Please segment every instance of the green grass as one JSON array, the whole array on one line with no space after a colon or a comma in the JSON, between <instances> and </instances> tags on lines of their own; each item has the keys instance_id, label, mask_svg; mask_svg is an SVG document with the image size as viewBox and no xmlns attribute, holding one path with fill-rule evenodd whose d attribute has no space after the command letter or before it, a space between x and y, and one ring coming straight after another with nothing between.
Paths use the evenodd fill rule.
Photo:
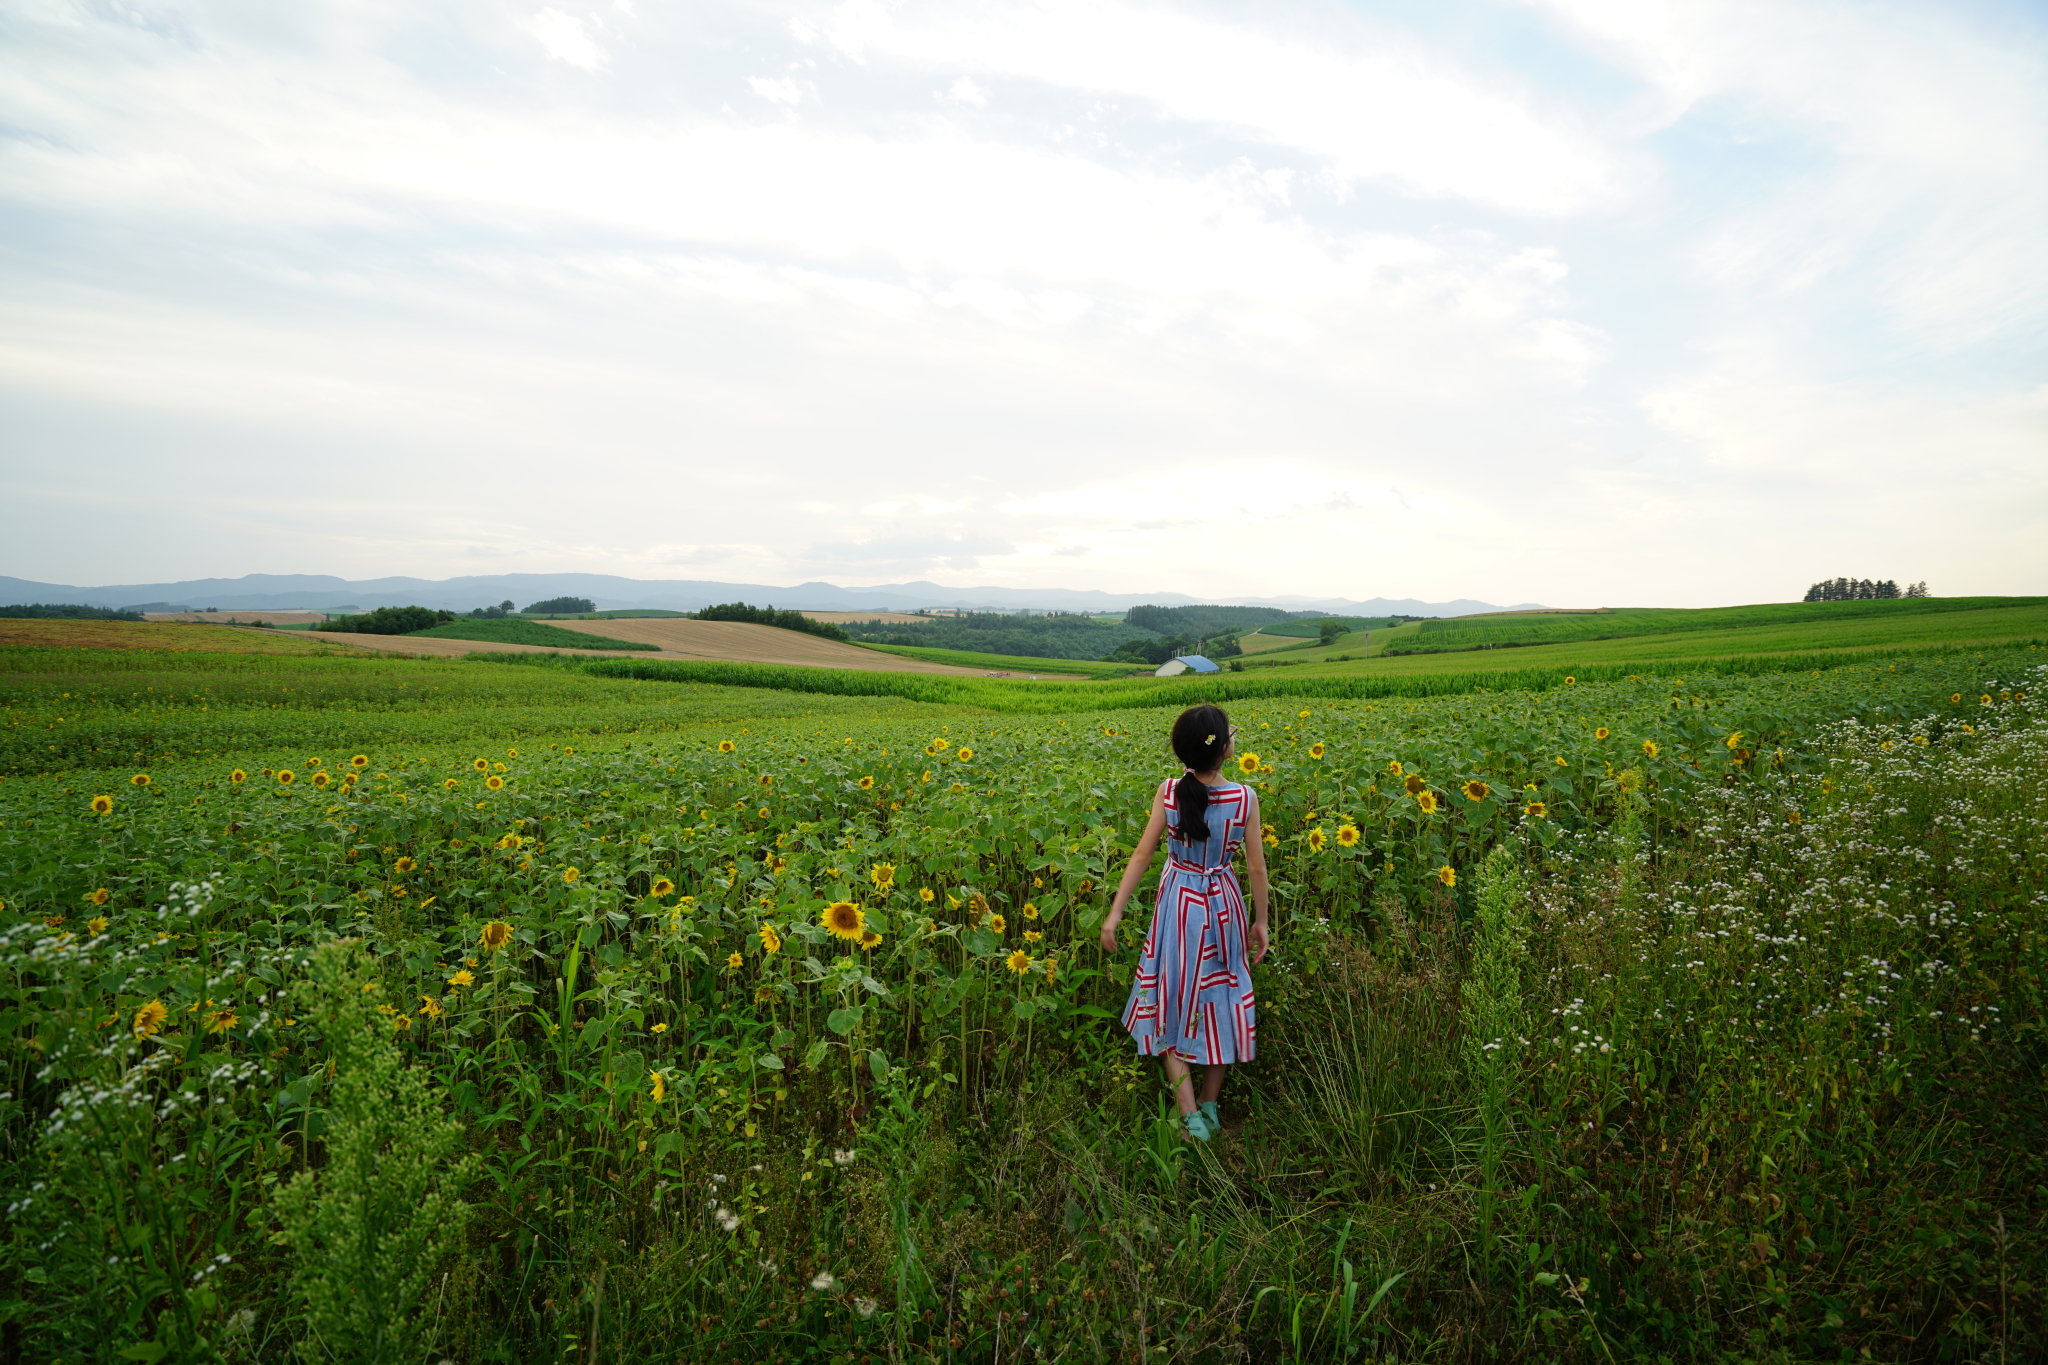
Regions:
<instances>
[{"instance_id":1,"label":"green grass","mask_svg":"<svg viewBox=\"0 0 2048 1365\"><path fill-rule=\"evenodd\" d=\"M461 619L412 634L408 638L420 637L520 644L560 649L602 649L644 651L658 650L659 646L643 642L630 642L570 631L529 619L501 618L497 619Z\"/></svg>"},{"instance_id":2,"label":"green grass","mask_svg":"<svg viewBox=\"0 0 2048 1365\"><path fill-rule=\"evenodd\" d=\"M902 646L857 642L864 648L922 661L1010 673L1043 674L1094 679L1124 678L1151 672L1150 667L1126 664L1003 655L935 648Z\"/></svg>"},{"instance_id":3,"label":"green grass","mask_svg":"<svg viewBox=\"0 0 2048 1365\"><path fill-rule=\"evenodd\" d=\"M691 612L667 609L643 609L618 609L585 613L562 613L522 616L521 619L544 621L568 619L572 620L593 619L613 620L618 619L652 619L689 617Z\"/></svg>"},{"instance_id":4,"label":"green grass","mask_svg":"<svg viewBox=\"0 0 2048 1365\"><path fill-rule=\"evenodd\" d=\"M2048 609L2048 597L1979 597L1950 599L1916 599L1766 604L1695 610L1624 608L1593 614L1518 614L1409 623L1384 646L1391 653L1416 653L1594 641L1689 632L1720 632L1749 628L1788 630L1810 624L1823 633L1840 630L1873 632L1871 642L1896 642L1888 633L1903 626L1902 618L1971 614L1987 610ZM1814 647L1812 641L1791 647Z\"/></svg>"},{"instance_id":5,"label":"green grass","mask_svg":"<svg viewBox=\"0 0 2048 1365\"><path fill-rule=\"evenodd\" d=\"M10 1349L31 1360L167 1359L882 1361L1625 1361L2041 1359L2048 1095L2039 1086L2048 917L2048 671L2036 650L1904 654L1827 672L1689 673L1679 705L1661 676L1427 697L1244 696L1231 706L1242 748L1259 753L1278 946L1258 968L1259 1053L1225 1088L1223 1139L1198 1149L1176 1139L1157 1077L1117 1024L1150 905L1135 903L1117 954L1096 946L1098 920L1169 760L1159 709L1103 709L1119 684L1014 684L1008 693L1072 698L1060 715L981 713L900 699L626 680L571 665L0 650L9 756L66 746L56 771L0 781L0 1196L12 1208L0 1244ZM830 941L817 919L837 899L857 900L880 939L865 951ZM108 756L154 731L181 737L138 788ZM384 1256L348 1255L350 1218L376 1218ZM1397 762L1444 806L1428 816L1390 770ZM166 1014L147 1041L133 1022L154 1001Z\"/></svg>"}]
</instances>

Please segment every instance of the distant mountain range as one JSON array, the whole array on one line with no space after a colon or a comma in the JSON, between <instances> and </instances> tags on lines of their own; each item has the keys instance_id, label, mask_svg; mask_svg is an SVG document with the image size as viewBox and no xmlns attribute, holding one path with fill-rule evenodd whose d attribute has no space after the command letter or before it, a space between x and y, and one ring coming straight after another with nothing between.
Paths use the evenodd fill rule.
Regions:
<instances>
[{"instance_id":1,"label":"distant mountain range","mask_svg":"<svg viewBox=\"0 0 2048 1365\"><path fill-rule=\"evenodd\" d=\"M47 583L0 576L0 604L63 603L154 610L219 608L237 610L273 609L364 610L387 605L413 605L462 611L511 599L519 606L564 595L591 599L599 609L658 608L689 610L737 600L789 609L847 611L940 608L1021 611L1121 612L1135 605L1245 605L1349 615L1457 616L1516 609L1472 600L1432 603L1411 599L1352 599L1295 595L1275 597L1195 597L1180 593L1115 593L1072 589L953 588L922 581L850 589L818 581L789 586L689 580L643 580L600 574L487 574L434 581L407 577L354 580L322 575L246 575L240 578L88 587Z\"/></svg>"}]
</instances>

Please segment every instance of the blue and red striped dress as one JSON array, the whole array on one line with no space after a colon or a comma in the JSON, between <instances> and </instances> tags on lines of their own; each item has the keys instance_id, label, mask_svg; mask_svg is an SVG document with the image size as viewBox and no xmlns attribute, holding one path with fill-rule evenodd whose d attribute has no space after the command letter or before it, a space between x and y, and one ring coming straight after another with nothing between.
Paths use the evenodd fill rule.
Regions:
<instances>
[{"instance_id":1,"label":"blue and red striped dress","mask_svg":"<svg viewBox=\"0 0 2048 1365\"><path fill-rule=\"evenodd\" d=\"M1160 879L1158 903L1122 1021L1144 1056L1174 1051L1185 1061L1201 1065L1250 1061L1255 1055L1255 1005L1245 943L1246 909L1232 862L1250 827L1252 793L1240 783L1224 782L1210 788L1206 816L1210 836L1202 842L1185 841L1175 830L1178 814L1173 781L1163 788L1168 832L1168 861Z\"/></svg>"}]
</instances>

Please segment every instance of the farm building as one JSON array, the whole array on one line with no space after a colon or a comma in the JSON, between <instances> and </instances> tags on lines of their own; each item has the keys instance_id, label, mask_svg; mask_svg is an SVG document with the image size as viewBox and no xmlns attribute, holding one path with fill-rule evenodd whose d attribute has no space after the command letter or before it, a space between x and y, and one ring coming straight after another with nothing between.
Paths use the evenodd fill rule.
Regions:
<instances>
[{"instance_id":1,"label":"farm building","mask_svg":"<svg viewBox=\"0 0 2048 1365\"><path fill-rule=\"evenodd\" d=\"M1214 673L1220 671L1219 665L1204 656L1192 655L1178 657L1168 661L1155 670L1155 676L1166 677L1178 675L1185 672L1193 672L1199 674Z\"/></svg>"}]
</instances>

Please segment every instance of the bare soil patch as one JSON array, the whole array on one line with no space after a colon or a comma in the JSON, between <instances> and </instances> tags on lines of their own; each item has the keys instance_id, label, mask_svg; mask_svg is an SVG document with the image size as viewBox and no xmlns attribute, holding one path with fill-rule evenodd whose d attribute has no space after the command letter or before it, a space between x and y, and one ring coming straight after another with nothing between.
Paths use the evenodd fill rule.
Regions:
<instances>
[{"instance_id":1,"label":"bare soil patch","mask_svg":"<svg viewBox=\"0 0 2048 1365\"><path fill-rule=\"evenodd\" d=\"M124 622L76 620L30 620L0 619L0 647L103 649L146 649L209 652L320 654L334 637L269 631L258 628L209 628L170 622Z\"/></svg>"},{"instance_id":2,"label":"bare soil patch","mask_svg":"<svg viewBox=\"0 0 2048 1365\"><path fill-rule=\"evenodd\" d=\"M195 622L211 624L254 624L259 622L274 626L312 624L328 619L323 612L295 610L224 610L217 612L144 613L145 622Z\"/></svg>"},{"instance_id":3,"label":"bare soil patch","mask_svg":"<svg viewBox=\"0 0 2048 1365\"><path fill-rule=\"evenodd\" d=\"M773 627L752 624L668 618L595 621L558 621L551 624L584 633L657 644L668 657L879 671L898 671L981 676L983 671L931 663ZM662 657L638 653L630 657Z\"/></svg>"}]
</instances>

